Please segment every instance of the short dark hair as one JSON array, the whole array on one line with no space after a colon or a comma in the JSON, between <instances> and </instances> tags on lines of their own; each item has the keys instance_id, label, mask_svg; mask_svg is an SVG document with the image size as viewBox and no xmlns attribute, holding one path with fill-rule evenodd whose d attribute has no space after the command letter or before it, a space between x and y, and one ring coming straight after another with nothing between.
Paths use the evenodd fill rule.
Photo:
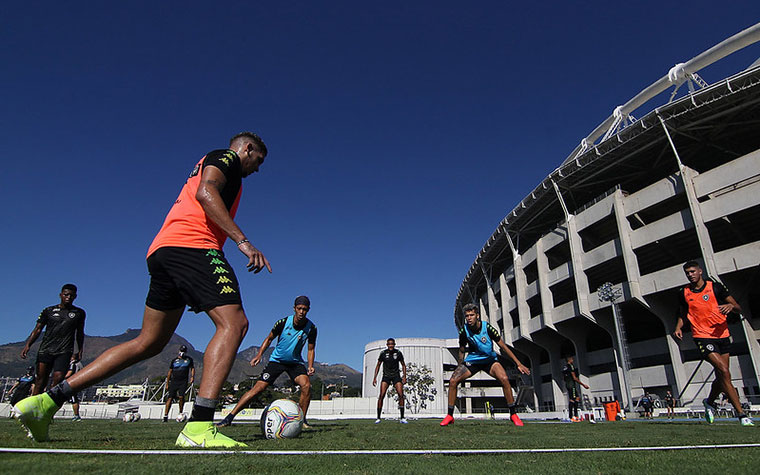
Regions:
<instances>
[{"instance_id":1,"label":"short dark hair","mask_svg":"<svg viewBox=\"0 0 760 475\"><path fill-rule=\"evenodd\" d=\"M479 309L477 305L473 303L465 304L462 308L463 313L467 313L469 311L475 311L478 315L480 314Z\"/></svg>"},{"instance_id":2,"label":"short dark hair","mask_svg":"<svg viewBox=\"0 0 760 475\"><path fill-rule=\"evenodd\" d=\"M62 285L61 292L62 292L65 290L69 290L76 294L77 292L77 286L73 284L69 283Z\"/></svg>"},{"instance_id":3,"label":"short dark hair","mask_svg":"<svg viewBox=\"0 0 760 475\"><path fill-rule=\"evenodd\" d=\"M695 260L690 260L683 265L683 269L694 268L692 267L701 268L700 264Z\"/></svg>"},{"instance_id":4,"label":"short dark hair","mask_svg":"<svg viewBox=\"0 0 760 475\"><path fill-rule=\"evenodd\" d=\"M393 338L388 338L386 342L387 342L387 343L392 341L395 345L395 339Z\"/></svg>"},{"instance_id":5,"label":"short dark hair","mask_svg":"<svg viewBox=\"0 0 760 475\"><path fill-rule=\"evenodd\" d=\"M267 148L262 139L256 134L252 132L248 131L244 131L237 134L230 139L230 148L236 143L242 140L253 142L255 148L259 152L264 156L266 156L268 152Z\"/></svg>"}]
</instances>

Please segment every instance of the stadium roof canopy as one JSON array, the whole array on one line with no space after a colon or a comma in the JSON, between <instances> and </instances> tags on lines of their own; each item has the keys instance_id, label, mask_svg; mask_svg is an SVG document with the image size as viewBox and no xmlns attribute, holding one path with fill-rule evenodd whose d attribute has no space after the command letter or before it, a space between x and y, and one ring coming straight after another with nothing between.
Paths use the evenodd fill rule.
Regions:
<instances>
[{"instance_id":1,"label":"stadium roof canopy","mask_svg":"<svg viewBox=\"0 0 760 475\"><path fill-rule=\"evenodd\" d=\"M455 308L455 322L459 305L470 302L511 265L513 257L512 249L519 253L529 248L543 235L553 230L566 219L558 196L559 192L570 213L576 213L620 187L625 192L635 192L651 184L653 173L659 178L678 172L678 165L664 131L666 126L686 165L698 171L712 168L716 149L723 155L738 157L758 148L760 136L757 132L760 121L760 60L747 69L713 84L707 84L697 75L697 71L749 45L760 41L760 22L711 48L687 62L678 64L666 75L614 110L613 114L593 130L569 156L529 194L522 199L500 223L480 251L465 277L459 291ZM651 110L638 120L631 115L670 88L674 88L668 102ZM675 101L679 88L686 83L689 93ZM755 123L755 127L735 127L749 122Z\"/></svg>"}]
</instances>

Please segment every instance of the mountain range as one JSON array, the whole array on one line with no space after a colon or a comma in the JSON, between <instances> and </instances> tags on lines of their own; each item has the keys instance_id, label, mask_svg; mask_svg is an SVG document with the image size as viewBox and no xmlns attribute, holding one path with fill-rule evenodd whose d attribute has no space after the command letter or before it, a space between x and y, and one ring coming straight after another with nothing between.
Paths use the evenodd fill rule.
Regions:
<instances>
[{"instance_id":1,"label":"mountain range","mask_svg":"<svg viewBox=\"0 0 760 475\"><path fill-rule=\"evenodd\" d=\"M170 363L177 355L179 347L184 344L188 349L187 354L194 359L196 371L196 382L201 380L203 365L203 352L196 350L186 339L175 333L160 354L136 364L103 381L98 385L115 384L140 384L147 378L151 380L158 377L166 377ZM34 364L41 337L32 347L26 360L19 358L25 342L14 342L0 346L0 376L17 378L25 373L27 367ZM228 377L228 381L234 384L250 378L259 376L268 361L272 351L271 346L266 352L261 364L252 368L248 362L259 352L259 346L251 346L239 352ZM110 348L134 338L140 333L139 329L128 329L124 334L112 336L85 336L83 359L85 365ZM327 384L340 383L343 376L347 386L361 387L361 373L344 364L324 364L315 362L315 375Z\"/></svg>"}]
</instances>

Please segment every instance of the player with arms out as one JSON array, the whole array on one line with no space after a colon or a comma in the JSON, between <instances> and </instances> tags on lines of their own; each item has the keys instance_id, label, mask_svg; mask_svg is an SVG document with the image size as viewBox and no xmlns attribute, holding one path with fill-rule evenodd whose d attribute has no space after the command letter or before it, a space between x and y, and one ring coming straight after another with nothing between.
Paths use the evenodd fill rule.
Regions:
<instances>
[{"instance_id":1,"label":"player with arms out","mask_svg":"<svg viewBox=\"0 0 760 475\"><path fill-rule=\"evenodd\" d=\"M258 171L268 152L263 142L255 133L243 132L232 137L228 148L210 152L195 165L148 251L147 264L150 275L150 284L145 306L141 331L136 338L111 348L70 378L45 393L23 400L14 407L15 414L36 441L47 440L49 426L54 414L71 395L95 384L138 362L159 354L171 338L187 306L196 313L206 312L215 326L215 332L204 353L204 373L190 419L176 440L176 445L186 447L232 447L245 445L218 433L213 421L218 396L235 359L238 348L248 329L248 321L242 306L238 281L222 250L225 240L229 237L246 257L248 270L257 273L266 267L271 273L271 267L265 256L251 244L234 220L239 202L243 179Z\"/></svg>"},{"instance_id":2,"label":"player with arms out","mask_svg":"<svg viewBox=\"0 0 760 475\"><path fill-rule=\"evenodd\" d=\"M407 422L404 416L405 402L403 390L403 385L406 384L407 376L406 366L403 355L400 351L395 349L395 339L389 338L386 343L387 349L380 353L373 377L373 386L377 386L377 376L382 363L383 368L383 372L377 406L377 417L375 424L380 424L384 399L389 386L393 385L399 396L398 406L400 413L400 423L406 424ZM399 366L403 369L403 376L400 375Z\"/></svg>"},{"instance_id":3,"label":"player with arms out","mask_svg":"<svg viewBox=\"0 0 760 475\"><path fill-rule=\"evenodd\" d=\"M570 419L574 422L580 421L578 412L581 400L581 395L577 385L582 385L585 389L589 389L589 386L582 382L578 377L578 373L576 368L574 365L574 357L569 355L566 359L566 364L563 368L563 375L565 384L568 392L569 406L569 413Z\"/></svg>"},{"instance_id":4,"label":"player with arms out","mask_svg":"<svg viewBox=\"0 0 760 475\"><path fill-rule=\"evenodd\" d=\"M81 361L84 339L84 329L86 314L84 310L72 304L77 296L77 287L73 284L64 284L59 295L61 303L43 309L37 319L36 325L27 340L21 354L21 359L26 359L28 353L44 328L46 328L40 347L37 353L36 372L36 379L32 393L36 395L40 393L47 387L49 375L52 369L53 376L52 385L57 385L63 380L71 360ZM76 355L74 351L75 342L77 347Z\"/></svg>"},{"instance_id":5,"label":"player with arms out","mask_svg":"<svg viewBox=\"0 0 760 475\"><path fill-rule=\"evenodd\" d=\"M524 366L503 341L498 330L485 321L481 320L477 305L471 303L464 306L465 323L459 333L459 344L458 365L450 379L448 397L448 414L439 425L446 426L454 422L453 414L457 397L457 385L480 371L485 371L500 382L510 413L510 419L515 426L524 426L516 411L516 406L510 383L504 368L498 360L498 356L493 347L494 342L498 345L502 352L512 360L522 374L530 374L530 370Z\"/></svg>"},{"instance_id":6,"label":"player with arms out","mask_svg":"<svg viewBox=\"0 0 760 475\"><path fill-rule=\"evenodd\" d=\"M721 283L704 278L701 266L695 261L690 261L684 264L683 268L689 284L679 290L679 311L674 336L681 341L683 334L684 318L688 319L692 329L692 337L703 358L714 367L716 377L712 384L710 394L703 402L707 423L713 423L717 409L714 404L721 392L725 394L733 406L742 426L754 426L750 417L745 414L740 404L737 390L732 386L729 365L730 332L728 328L727 315L732 312L741 313L741 307Z\"/></svg>"},{"instance_id":7,"label":"player with arms out","mask_svg":"<svg viewBox=\"0 0 760 475\"><path fill-rule=\"evenodd\" d=\"M179 349L178 356L171 361L169 367L165 383L167 391L167 398L165 406L165 412L163 418L163 422L167 422L169 413L173 399L177 399L179 406L179 413L182 414L184 409L185 395L188 385L192 385L194 381L195 375L194 361L187 353L187 346L181 345ZM188 384L188 375L190 379Z\"/></svg>"},{"instance_id":8,"label":"player with arms out","mask_svg":"<svg viewBox=\"0 0 760 475\"><path fill-rule=\"evenodd\" d=\"M251 360L250 364L253 368L260 363L265 352L269 347L274 339L279 338L267 365L264 369L260 378L249 391L244 394L233 409L217 426L222 427L231 425L233 419L242 410L247 407L251 400L262 392L280 376L283 372L287 372L292 381L300 387L300 394L299 405L303 413L304 419L303 428L311 428L306 422L306 416L311 397L311 385L309 377L314 374L315 348L317 333L317 328L306 316L310 309L310 300L305 296L300 296L295 299L294 306L294 314L277 321L270 332L262 343L256 356ZM302 357L302 348L308 342L306 367Z\"/></svg>"}]
</instances>

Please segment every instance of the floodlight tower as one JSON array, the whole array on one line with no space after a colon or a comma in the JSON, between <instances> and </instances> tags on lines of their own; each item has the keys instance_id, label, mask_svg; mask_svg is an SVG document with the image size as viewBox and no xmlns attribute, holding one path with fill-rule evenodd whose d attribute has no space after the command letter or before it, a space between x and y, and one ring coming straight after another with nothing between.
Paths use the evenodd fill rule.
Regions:
<instances>
[{"instance_id":1,"label":"floodlight tower","mask_svg":"<svg viewBox=\"0 0 760 475\"><path fill-rule=\"evenodd\" d=\"M630 367L629 358L624 326L616 300L622 296L622 292L621 288L613 287L613 283L607 282L600 286L597 290L599 300L605 302L610 302L613 313L613 320L615 329L618 351L616 355L622 370L623 379L621 387L621 393L623 400L623 406L628 412L633 408L629 378L629 371Z\"/></svg>"}]
</instances>

